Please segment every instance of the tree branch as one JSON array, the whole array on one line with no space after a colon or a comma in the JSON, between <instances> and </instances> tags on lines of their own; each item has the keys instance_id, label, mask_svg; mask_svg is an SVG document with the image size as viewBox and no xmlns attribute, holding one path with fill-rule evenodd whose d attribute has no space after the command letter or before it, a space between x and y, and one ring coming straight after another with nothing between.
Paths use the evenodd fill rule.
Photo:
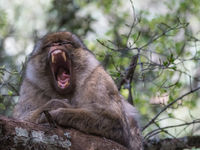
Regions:
<instances>
[{"instance_id":1,"label":"tree branch","mask_svg":"<svg viewBox=\"0 0 200 150\"><path fill-rule=\"evenodd\" d=\"M146 141L144 145L144 150L182 150L186 148L193 148L191 147L199 148L200 146L200 136L184 136L186 137L178 138L169 138L158 140L159 139L150 140Z\"/></svg>"},{"instance_id":2,"label":"tree branch","mask_svg":"<svg viewBox=\"0 0 200 150\"><path fill-rule=\"evenodd\" d=\"M74 129L69 129L53 128L46 125L39 125L28 122L11 119L8 118L0 115L0 149L7 150L13 149L18 150L23 150L21 149L30 150L50 150L48 149L58 150L109 150L113 149L118 150L127 150L126 148L119 144L108 139L101 137L86 134L81 132Z\"/></svg>"},{"instance_id":3,"label":"tree branch","mask_svg":"<svg viewBox=\"0 0 200 150\"><path fill-rule=\"evenodd\" d=\"M144 131L147 127L153 123L154 123L154 121L158 118L160 114L164 112L164 111L175 103L179 100L180 100L186 96L191 94L199 90L200 88L200 87L198 87L184 94L173 101L164 107L156 116L143 127L142 131Z\"/></svg>"},{"instance_id":4,"label":"tree branch","mask_svg":"<svg viewBox=\"0 0 200 150\"><path fill-rule=\"evenodd\" d=\"M187 122L180 124L168 126L163 127L159 127L159 128L154 130L150 132L146 135L145 134L144 139L148 139L153 136L156 136L154 135L161 133L159 132L163 132L167 130L165 129L180 127L184 126L188 126L194 124L200 123L200 119L197 119L190 122ZM155 123L157 124L156 121Z\"/></svg>"},{"instance_id":5,"label":"tree branch","mask_svg":"<svg viewBox=\"0 0 200 150\"><path fill-rule=\"evenodd\" d=\"M126 82L126 80L130 79L131 77L131 75L132 77L135 71L135 69L137 65L138 58L138 54L136 55L134 55L131 60L131 62L129 66L127 71L126 71L125 75L121 80L119 83L118 88L118 90L120 90L122 85Z\"/></svg>"}]
</instances>

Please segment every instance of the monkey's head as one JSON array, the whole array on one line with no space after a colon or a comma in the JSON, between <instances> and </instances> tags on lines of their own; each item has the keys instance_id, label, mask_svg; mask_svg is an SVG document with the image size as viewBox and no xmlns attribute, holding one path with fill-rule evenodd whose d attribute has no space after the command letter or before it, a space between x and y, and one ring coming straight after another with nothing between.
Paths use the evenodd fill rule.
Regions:
<instances>
[{"instance_id":1,"label":"monkey's head","mask_svg":"<svg viewBox=\"0 0 200 150\"><path fill-rule=\"evenodd\" d=\"M76 85L77 85L76 80L81 80L80 74L84 74L82 72L86 71L88 67L90 62L88 61L87 57L90 53L82 42L75 35L68 32L56 32L54 33L48 34L42 38L39 42L37 42L33 51L31 54L27 65L26 76L29 79L46 93L48 93L44 91L55 91L61 95L65 95L73 92Z\"/></svg>"}]
</instances>

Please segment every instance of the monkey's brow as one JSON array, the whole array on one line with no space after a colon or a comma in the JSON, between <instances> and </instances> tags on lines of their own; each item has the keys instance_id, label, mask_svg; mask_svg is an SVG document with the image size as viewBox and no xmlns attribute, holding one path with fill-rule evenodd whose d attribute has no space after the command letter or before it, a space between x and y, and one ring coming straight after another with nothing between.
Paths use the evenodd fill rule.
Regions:
<instances>
[{"instance_id":1,"label":"monkey's brow","mask_svg":"<svg viewBox=\"0 0 200 150\"><path fill-rule=\"evenodd\" d=\"M74 43L69 41L64 41L60 42L61 41L57 42L56 42L48 44L42 48L46 48L50 47L55 46L55 43L59 45L59 46L69 44L71 44L73 47Z\"/></svg>"}]
</instances>

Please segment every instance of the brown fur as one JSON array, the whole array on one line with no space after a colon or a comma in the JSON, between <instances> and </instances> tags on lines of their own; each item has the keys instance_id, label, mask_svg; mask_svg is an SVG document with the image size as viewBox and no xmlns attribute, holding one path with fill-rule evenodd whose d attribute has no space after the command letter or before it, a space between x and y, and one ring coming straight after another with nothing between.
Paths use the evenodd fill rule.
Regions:
<instances>
[{"instance_id":1,"label":"brown fur","mask_svg":"<svg viewBox=\"0 0 200 150\"><path fill-rule=\"evenodd\" d=\"M49 34L42 38L36 45L28 61L26 70L23 82L21 86L19 102L15 108L14 113L14 117L33 122L40 123L47 122L42 112L47 109L57 124L63 127L72 127L87 133L102 136L113 140L124 145L130 149L134 150L138 150L142 149L142 141L135 116L136 112L134 107L133 107L123 100L118 91L116 86L113 81L93 55L76 36L68 32L58 32ZM50 73L47 58L49 48L49 44L62 42L64 40L69 40L74 44L64 47L70 53L73 64L73 81L74 85L69 93L60 94L53 85L52 76Z\"/></svg>"}]
</instances>

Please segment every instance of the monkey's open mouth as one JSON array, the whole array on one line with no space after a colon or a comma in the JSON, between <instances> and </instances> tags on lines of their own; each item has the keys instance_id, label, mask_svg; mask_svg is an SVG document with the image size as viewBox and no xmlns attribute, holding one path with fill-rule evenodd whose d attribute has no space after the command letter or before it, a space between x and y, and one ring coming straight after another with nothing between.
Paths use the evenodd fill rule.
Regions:
<instances>
[{"instance_id":1,"label":"monkey's open mouth","mask_svg":"<svg viewBox=\"0 0 200 150\"><path fill-rule=\"evenodd\" d=\"M71 63L67 54L65 51L61 50L57 49L59 50L52 50L54 51L50 52L51 64L51 69L54 76L54 80L56 81L58 88L63 89L67 88L70 84L70 71L71 73L70 69Z\"/></svg>"}]
</instances>

